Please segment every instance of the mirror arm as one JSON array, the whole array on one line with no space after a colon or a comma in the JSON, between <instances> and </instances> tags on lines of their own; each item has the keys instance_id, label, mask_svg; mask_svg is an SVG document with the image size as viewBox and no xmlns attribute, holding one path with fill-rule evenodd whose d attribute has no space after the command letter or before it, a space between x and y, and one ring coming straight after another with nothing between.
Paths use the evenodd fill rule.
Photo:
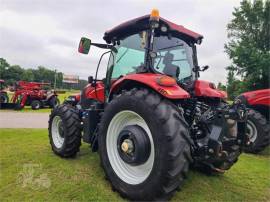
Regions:
<instances>
[{"instance_id":1,"label":"mirror arm","mask_svg":"<svg viewBox=\"0 0 270 202\"><path fill-rule=\"evenodd\" d=\"M94 87L96 98L98 99L97 91L96 86L97 79L99 67L100 67L101 59L102 61L103 56L111 52L112 51L107 51L103 53L100 58L98 64L96 71L94 83L93 81L92 86ZM102 45L104 45L103 43Z\"/></svg>"},{"instance_id":2,"label":"mirror arm","mask_svg":"<svg viewBox=\"0 0 270 202\"><path fill-rule=\"evenodd\" d=\"M117 53L117 49L112 45L105 44L95 43L91 43L91 45L104 49L110 49L116 53Z\"/></svg>"}]
</instances>

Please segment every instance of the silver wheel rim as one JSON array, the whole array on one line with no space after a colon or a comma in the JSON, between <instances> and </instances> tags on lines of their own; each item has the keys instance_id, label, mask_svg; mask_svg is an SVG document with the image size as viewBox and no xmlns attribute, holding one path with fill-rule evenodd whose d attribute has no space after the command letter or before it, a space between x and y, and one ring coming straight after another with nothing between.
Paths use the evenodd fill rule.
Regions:
<instances>
[{"instance_id":1,"label":"silver wheel rim","mask_svg":"<svg viewBox=\"0 0 270 202\"><path fill-rule=\"evenodd\" d=\"M153 167L154 161L154 147L152 135L149 128L147 124L142 117L133 111L126 110L116 114L113 118L110 123L107 131L106 142L107 154L111 165L114 171L120 179L126 183L136 185L134 184L139 184L146 180L146 179L150 174ZM149 138L151 147L150 155L146 162L142 164L137 166L133 166L123 161L120 156L118 152L117 145L117 140L121 130L127 125L137 125L143 128L147 134Z\"/></svg>"},{"instance_id":2,"label":"silver wheel rim","mask_svg":"<svg viewBox=\"0 0 270 202\"><path fill-rule=\"evenodd\" d=\"M252 121L248 120L247 121L247 134L250 140L250 142L255 142L255 141L257 138L257 129L255 125Z\"/></svg>"},{"instance_id":3,"label":"silver wheel rim","mask_svg":"<svg viewBox=\"0 0 270 202\"><path fill-rule=\"evenodd\" d=\"M56 148L57 147L58 149L62 147L64 140L63 136L62 138L59 132L59 124L63 123L62 122L62 120L60 116L56 116L53 118L51 130L53 142Z\"/></svg>"}]
</instances>

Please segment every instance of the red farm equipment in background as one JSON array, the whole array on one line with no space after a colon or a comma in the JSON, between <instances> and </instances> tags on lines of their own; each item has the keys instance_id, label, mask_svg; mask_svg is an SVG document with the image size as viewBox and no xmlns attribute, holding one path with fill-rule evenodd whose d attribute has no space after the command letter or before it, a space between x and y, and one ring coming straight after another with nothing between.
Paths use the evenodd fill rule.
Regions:
<instances>
[{"instance_id":1,"label":"red farm equipment in background","mask_svg":"<svg viewBox=\"0 0 270 202\"><path fill-rule=\"evenodd\" d=\"M9 99L7 92L4 90L3 85L5 81L4 80L0 80L0 104L3 103L8 103Z\"/></svg>"},{"instance_id":2,"label":"red farm equipment in background","mask_svg":"<svg viewBox=\"0 0 270 202\"><path fill-rule=\"evenodd\" d=\"M270 120L269 116L270 108L270 89L261 89L263 90L258 90L247 92L246 92L235 98L241 100L241 102L246 104L246 105L249 109L247 124L247 133L250 139L251 144L247 147L245 149L246 152L253 153L257 153L263 150L270 144L270 125L269 120Z\"/></svg>"},{"instance_id":3,"label":"red farm equipment in background","mask_svg":"<svg viewBox=\"0 0 270 202\"><path fill-rule=\"evenodd\" d=\"M23 106L31 106L32 109L35 110L45 107L49 107L52 108L56 106L59 102L57 93L53 90L44 90L43 87L48 85L49 87L50 83L28 82L24 81L20 81L15 83L14 88L11 90L15 92L14 93L11 99L11 103L6 102L1 103L1 109L15 109L19 110L23 108L25 107Z\"/></svg>"}]
</instances>

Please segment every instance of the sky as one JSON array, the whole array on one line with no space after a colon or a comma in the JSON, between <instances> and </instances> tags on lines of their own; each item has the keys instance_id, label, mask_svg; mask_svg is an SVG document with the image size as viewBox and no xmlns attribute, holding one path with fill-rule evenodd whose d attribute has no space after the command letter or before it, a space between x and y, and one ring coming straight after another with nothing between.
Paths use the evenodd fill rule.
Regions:
<instances>
[{"instance_id":1,"label":"sky","mask_svg":"<svg viewBox=\"0 0 270 202\"><path fill-rule=\"evenodd\" d=\"M4 58L12 65L17 64L24 68L35 68L42 66L69 74L81 76L80 78L85 79L90 75L94 75L99 58L104 50L93 47L92 46L89 55L81 55L77 51L79 41L82 36L90 38L92 42L103 43L103 36L105 31L125 21L150 13L153 8L159 9L160 16L203 35L204 37L202 44L197 47L198 51L198 60L200 66L209 65L209 69L201 74L201 79L211 81L217 83L219 82L226 83L226 74L225 67L230 65L231 61L224 51L224 44L227 40L227 35L226 26L231 19L234 8L240 6L240 1L236 0L155 0L156 1L147 0L76 0L0 0L0 57ZM99 77L105 77L107 58L104 58L100 68Z\"/></svg>"}]
</instances>

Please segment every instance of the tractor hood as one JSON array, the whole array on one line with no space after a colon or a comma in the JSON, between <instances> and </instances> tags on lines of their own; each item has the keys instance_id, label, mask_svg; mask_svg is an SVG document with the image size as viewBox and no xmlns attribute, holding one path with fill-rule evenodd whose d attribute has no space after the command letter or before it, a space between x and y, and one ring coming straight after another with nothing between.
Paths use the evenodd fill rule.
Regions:
<instances>
[{"instance_id":1,"label":"tractor hood","mask_svg":"<svg viewBox=\"0 0 270 202\"><path fill-rule=\"evenodd\" d=\"M128 21L121 24L117 26L112 29L105 32L103 39L108 43L122 39L128 36L139 32L145 30L149 29L149 25L150 15L146 15ZM159 23L164 25L168 27L168 32L172 34L173 36L178 37L188 42L200 44L203 38L203 36L197 33L185 28L184 26L180 25L178 25L165 19L160 17L159 19Z\"/></svg>"}]
</instances>

